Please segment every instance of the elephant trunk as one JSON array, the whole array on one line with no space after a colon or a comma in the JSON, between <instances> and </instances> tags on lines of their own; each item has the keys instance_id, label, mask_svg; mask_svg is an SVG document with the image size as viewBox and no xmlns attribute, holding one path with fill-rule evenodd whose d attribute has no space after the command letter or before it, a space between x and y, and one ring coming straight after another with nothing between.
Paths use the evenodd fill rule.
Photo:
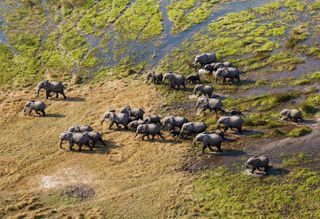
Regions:
<instances>
[{"instance_id":1,"label":"elephant trunk","mask_svg":"<svg viewBox=\"0 0 320 219\"><path fill-rule=\"evenodd\" d=\"M64 149L62 146L63 140L61 138L60 144L60 148L63 149Z\"/></svg>"}]
</instances>

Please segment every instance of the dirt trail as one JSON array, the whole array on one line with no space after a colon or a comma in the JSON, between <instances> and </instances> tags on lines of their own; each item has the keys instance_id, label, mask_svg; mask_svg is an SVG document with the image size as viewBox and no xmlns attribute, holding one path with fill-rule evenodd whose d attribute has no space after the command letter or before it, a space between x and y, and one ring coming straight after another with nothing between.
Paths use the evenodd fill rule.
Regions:
<instances>
[{"instance_id":1,"label":"dirt trail","mask_svg":"<svg viewBox=\"0 0 320 219\"><path fill-rule=\"evenodd\" d=\"M34 92L18 91L7 94L0 93L0 109L2 113L0 120L1 127L0 146L0 216L23 216L27 217L40 216L47 217L52 216L56 217L69 215L78 216L82 214L90 216L105 216L109 218L144 218L169 217L175 214L175 203L183 191L188 179L183 173L177 171L181 166L189 144L176 142L171 140L150 142L133 139L134 133L123 131L108 131L106 123L102 128L100 124L101 117L106 110L110 108L118 109L123 106L127 105L143 107L147 113L155 112L165 101L154 88L140 81L115 81L95 86L85 86L68 91L69 101L55 100L46 100L48 116L44 118L36 116L24 116L21 112L26 99L34 97ZM86 150L80 153L59 149L59 134L70 126L76 124L88 124L103 134L107 147L100 146L93 152ZM73 200L61 196L61 191L66 187L75 184L85 184L94 189L95 197L88 201Z\"/></svg>"}]
</instances>

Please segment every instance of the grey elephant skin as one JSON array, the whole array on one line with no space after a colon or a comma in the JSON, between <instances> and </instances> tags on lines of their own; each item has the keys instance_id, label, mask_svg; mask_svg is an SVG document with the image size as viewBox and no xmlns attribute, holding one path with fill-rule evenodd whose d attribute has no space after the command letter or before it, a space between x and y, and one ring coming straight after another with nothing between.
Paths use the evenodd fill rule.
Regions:
<instances>
[{"instance_id":1,"label":"grey elephant skin","mask_svg":"<svg viewBox=\"0 0 320 219\"><path fill-rule=\"evenodd\" d=\"M283 118L283 119L288 120L292 120L296 122L298 122L298 120L303 121L302 114L302 112L300 110L296 109L285 109L281 111L280 114Z\"/></svg>"},{"instance_id":2,"label":"grey elephant skin","mask_svg":"<svg viewBox=\"0 0 320 219\"><path fill-rule=\"evenodd\" d=\"M89 134L88 135L93 144L92 143L92 147L96 147L95 146L97 142L101 142L105 147L106 145L104 141L103 141L101 133L100 133L96 131L91 131L87 133Z\"/></svg>"},{"instance_id":3,"label":"grey elephant skin","mask_svg":"<svg viewBox=\"0 0 320 219\"><path fill-rule=\"evenodd\" d=\"M251 171L251 173L255 173L254 172L257 168L260 171L262 171L261 167L266 172L272 167L269 164L269 158L263 155L261 156L257 156L249 158L246 162L245 165L247 168L252 168Z\"/></svg>"},{"instance_id":4,"label":"grey elephant skin","mask_svg":"<svg viewBox=\"0 0 320 219\"><path fill-rule=\"evenodd\" d=\"M144 121L140 120L133 120L135 121L131 121L128 125L128 127L131 131L132 130L136 131L137 127L142 124L144 124Z\"/></svg>"},{"instance_id":5,"label":"grey elephant skin","mask_svg":"<svg viewBox=\"0 0 320 219\"><path fill-rule=\"evenodd\" d=\"M51 82L47 80L45 80L41 82L37 85L37 96L39 96L39 93L41 89L44 89L46 92L46 98L47 100L50 96L51 98L51 92L54 93L56 93L56 98L58 98L58 95L61 94L64 98L65 99L67 98L64 92L64 90L67 88L60 82Z\"/></svg>"},{"instance_id":6,"label":"grey elephant skin","mask_svg":"<svg viewBox=\"0 0 320 219\"><path fill-rule=\"evenodd\" d=\"M193 135L204 132L206 130L207 126L205 123L201 122L188 122L184 124L183 125L180 132L179 137L184 137L189 135Z\"/></svg>"},{"instance_id":7,"label":"grey elephant skin","mask_svg":"<svg viewBox=\"0 0 320 219\"><path fill-rule=\"evenodd\" d=\"M163 141L164 139L163 135L162 137L161 129L160 125L156 124L142 124L138 126L134 138L136 138L138 134L142 134L142 140L144 140L144 139L147 135L149 140L149 135L153 136L152 137L152 140L154 140L154 138L156 135L160 137Z\"/></svg>"},{"instance_id":8,"label":"grey elephant skin","mask_svg":"<svg viewBox=\"0 0 320 219\"><path fill-rule=\"evenodd\" d=\"M159 115L149 115L151 116L147 116L144 120L144 123L148 124L155 123L153 124L158 124L162 125L161 118Z\"/></svg>"},{"instance_id":9,"label":"grey elephant skin","mask_svg":"<svg viewBox=\"0 0 320 219\"><path fill-rule=\"evenodd\" d=\"M155 73L155 71L151 71L153 72L148 73L147 78L148 81L150 81L155 84L162 84L163 76L161 73Z\"/></svg>"},{"instance_id":10,"label":"grey elephant skin","mask_svg":"<svg viewBox=\"0 0 320 219\"><path fill-rule=\"evenodd\" d=\"M223 105L221 100L220 99L212 98L199 98L196 104L196 108L195 109L197 113L198 108L201 108L201 110L203 113L208 109L211 111L209 112L215 111L217 114L219 111L223 113L226 112L222 109Z\"/></svg>"},{"instance_id":11,"label":"grey elephant skin","mask_svg":"<svg viewBox=\"0 0 320 219\"><path fill-rule=\"evenodd\" d=\"M181 85L182 87L183 85L184 89L186 89L185 82L186 82L186 78L182 75L174 73L166 73L165 75L164 73L163 80L164 83L167 79L170 82L170 86L169 84L170 89L174 88L175 90L175 88L179 89Z\"/></svg>"},{"instance_id":12,"label":"grey elephant skin","mask_svg":"<svg viewBox=\"0 0 320 219\"><path fill-rule=\"evenodd\" d=\"M193 91L195 95L198 95L198 97L202 95L204 95L208 97L211 97L214 89L213 88L211 85L207 85L197 84L194 89Z\"/></svg>"},{"instance_id":13,"label":"grey elephant skin","mask_svg":"<svg viewBox=\"0 0 320 219\"><path fill-rule=\"evenodd\" d=\"M205 133L200 133L195 137L193 141L193 145L196 146L196 142L202 142L203 147L202 149L202 153L204 153L206 148L208 148L212 151L214 151L212 148L212 146L214 146L219 150L217 151L222 152L221 145L225 140L226 139L222 136L218 134L214 133L209 134Z\"/></svg>"},{"instance_id":14,"label":"grey elephant skin","mask_svg":"<svg viewBox=\"0 0 320 219\"><path fill-rule=\"evenodd\" d=\"M42 116L45 116L45 110L46 106L45 103L39 101L35 101L31 100L32 101L27 101L23 110L26 114L27 109L28 111L28 115L31 115L32 111L34 111L39 115L41 115L42 112Z\"/></svg>"},{"instance_id":15,"label":"grey elephant skin","mask_svg":"<svg viewBox=\"0 0 320 219\"><path fill-rule=\"evenodd\" d=\"M201 67L201 69L204 65L213 63L217 61L217 58L215 53L204 53L200 55L198 55L196 56L194 62L195 67L197 64L198 63L199 63Z\"/></svg>"},{"instance_id":16,"label":"grey elephant skin","mask_svg":"<svg viewBox=\"0 0 320 219\"><path fill-rule=\"evenodd\" d=\"M180 116L169 116L165 117L162 121L163 126L161 127L163 128L167 126L168 126L170 131L174 130L177 126L180 130L183 125L184 124L188 122L189 122L187 118Z\"/></svg>"},{"instance_id":17,"label":"grey elephant skin","mask_svg":"<svg viewBox=\"0 0 320 219\"><path fill-rule=\"evenodd\" d=\"M132 121L132 119L137 120L141 119L142 121L143 119L144 113L145 113L143 109L141 108L131 108L130 106L126 106L121 109L120 108L120 113L124 113L128 115L130 118L131 116L130 120Z\"/></svg>"},{"instance_id":18,"label":"grey elephant skin","mask_svg":"<svg viewBox=\"0 0 320 219\"><path fill-rule=\"evenodd\" d=\"M88 132L94 131L93 130L93 128L88 125L74 125L76 126L72 126L68 128L68 131L71 132L80 132L82 133L87 131Z\"/></svg>"},{"instance_id":19,"label":"grey elephant skin","mask_svg":"<svg viewBox=\"0 0 320 219\"><path fill-rule=\"evenodd\" d=\"M90 150L94 150L93 149L90 145L90 138L88 134L88 132L80 133L64 132L60 134L60 148L63 149L62 145L64 140L69 142L69 147L70 151L73 151L73 147L76 143L79 147L78 151L80 152L82 150L82 146L84 146L84 145L90 148Z\"/></svg>"},{"instance_id":20,"label":"grey elephant skin","mask_svg":"<svg viewBox=\"0 0 320 219\"><path fill-rule=\"evenodd\" d=\"M223 79L223 83L225 83L227 78L232 80L237 79L239 82L240 80L240 75L241 73L239 69L232 67L222 67L224 68L220 68L215 72L216 82L217 82L219 78L221 78Z\"/></svg>"},{"instance_id":21,"label":"grey elephant skin","mask_svg":"<svg viewBox=\"0 0 320 219\"><path fill-rule=\"evenodd\" d=\"M226 132L229 128L232 129L236 129L239 131L237 132L242 132L242 127L244 123L244 120L239 116L223 116L219 118L217 122L218 128L222 128L221 127L222 124L224 128L224 132Z\"/></svg>"},{"instance_id":22,"label":"grey elephant skin","mask_svg":"<svg viewBox=\"0 0 320 219\"><path fill-rule=\"evenodd\" d=\"M213 73L213 72L218 70L219 68L228 67L232 67L230 62L225 62L221 63L217 62L219 63L213 63L205 65L203 68L204 69L211 73Z\"/></svg>"},{"instance_id":23,"label":"grey elephant skin","mask_svg":"<svg viewBox=\"0 0 320 219\"><path fill-rule=\"evenodd\" d=\"M192 82L193 84L197 83L201 83L200 77L199 74L190 74L192 75L188 75L186 78L187 83L188 82Z\"/></svg>"},{"instance_id":24,"label":"grey elephant skin","mask_svg":"<svg viewBox=\"0 0 320 219\"><path fill-rule=\"evenodd\" d=\"M110 131L115 123L116 125L119 129L121 124L122 125L128 130L129 117L126 113L116 113L113 111L108 111L104 114L103 119L101 122L101 126L102 125L104 121L108 120L112 121L111 122L109 126Z\"/></svg>"}]
</instances>

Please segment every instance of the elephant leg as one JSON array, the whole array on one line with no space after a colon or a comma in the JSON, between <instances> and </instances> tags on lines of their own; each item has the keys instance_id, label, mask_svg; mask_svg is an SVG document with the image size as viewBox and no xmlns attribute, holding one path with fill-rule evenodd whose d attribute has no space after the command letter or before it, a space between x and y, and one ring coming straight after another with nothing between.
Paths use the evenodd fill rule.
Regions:
<instances>
[{"instance_id":1,"label":"elephant leg","mask_svg":"<svg viewBox=\"0 0 320 219\"><path fill-rule=\"evenodd\" d=\"M96 143L95 139L92 143L92 148L94 148L96 144Z\"/></svg>"},{"instance_id":2,"label":"elephant leg","mask_svg":"<svg viewBox=\"0 0 320 219\"><path fill-rule=\"evenodd\" d=\"M39 111L37 110L34 111L39 115L41 115Z\"/></svg>"},{"instance_id":3,"label":"elephant leg","mask_svg":"<svg viewBox=\"0 0 320 219\"><path fill-rule=\"evenodd\" d=\"M79 146L78 152L81 152L82 148L81 150L82 145L81 144L77 145Z\"/></svg>"},{"instance_id":4,"label":"elephant leg","mask_svg":"<svg viewBox=\"0 0 320 219\"><path fill-rule=\"evenodd\" d=\"M224 76L223 78L223 83L227 82L226 81L226 78Z\"/></svg>"},{"instance_id":5,"label":"elephant leg","mask_svg":"<svg viewBox=\"0 0 320 219\"><path fill-rule=\"evenodd\" d=\"M33 110L34 109L30 109L28 115L30 116Z\"/></svg>"},{"instance_id":6,"label":"elephant leg","mask_svg":"<svg viewBox=\"0 0 320 219\"><path fill-rule=\"evenodd\" d=\"M149 140L149 135L148 134L144 134L143 136L142 134L142 139L143 141L145 137L146 137L147 135Z\"/></svg>"},{"instance_id":7,"label":"elephant leg","mask_svg":"<svg viewBox=\"0 0 320 219\"><path fill-rule=\"evenodd\" d=\"M62 91L61 93L63 96L65 100L67 98L65 94L64 95L64 91Z\"/></svg>"},{"instance_id":8,"label":"elephant leg","mask_svg":"<svg viewBox=\"0 0 320 219\"><path fill-rule=\"evenodd\" d=\"M255 173L254 172L256 169L256 167L253 167L251 171L251 173Z\"/></svg>"},{"instance_id":9,"label":"elephant leg","mask_svg":"<svg viewBox=\"0 0 320 219\"><path fill-rule=\"evenodd\" d=\"M156 135L152 134L152 140L154 140L155 136Z\"/></svg>"},{"instance_id":10,"label":"elephant leg","mask_svg":"<svg viewBox=\"0 0 320 219\"><path fill-rule=\"evenodd\" d=\"M239 127L238 130L239 133L242 133L243 129L242 131L242 127Z\"/></svg>"},{"instance_id":11,"label":"elephant leg","mask_svg":"<svg viewBox=\"0 0 320 219\"><path fill-rule=\"evenodd\" d=\"M162 135L161 133L158 134L162 140L166 140L165 139Z\"/></svg>"},{"instance_id":12,"label":"elephant leg","mask_svg":"<svg viewBox=\"0 0 320 219\"><path fill-rule=\"evenodd\" d=\"M46 115L44 110L41 111L43 116L45 116Z\"/></svg>"},{"instance_id":13,"label":"elephant leg","mask_svg":"<svg viewBox=\"0 0 320 219\"><path fill-rule=\"evenodd\" d=\"M51 91L46 90L46 98L47 100L50 96L51 98L50 92Z\"/></svg>"},{"instance_id":14,"label":"elephant leg","mask_svg":"<svg viewBox=\"0 0 320 219\"><path fill-rule=\"evenodd\" d=\"M205 145L203 145L202 152L203 155L205 153L205 149L208 147Z\"/></svg>"},{"instance_id":15,"label":"elephant leg","mask_svg":"<svg viewBox=\"0 0 320 219\"><path fill-rule=\"evenodd\" d=\"M99 140L105 147L106 145L102 138L100 138Z\"/></svg>"},{"instance_id":16,"label":"elephant leg","mask_svg":"<svg viewBox=\"0 0 320 219\"><path fill-rule=\"evenodd\" d=\"M58 98L59 94L58 96L58 92L56 92L56 98Z\"/></svg>"},{"instance_id":17,"label":"elephant leg","mask_svg":"<svg viewBox=\"0 0 320 219\"><path fill-rule=\"evenodd\" d=\"M88 144L85 145L90 148L91 151L93 151L93 147L91 146L90 146L89 142Z\"/></svg>"},{"instance_id":18,"label":"elephant leg","mask_svg":"<svg viewBox=\"0 0 320 219\"><path fill-rule=\"evenodd\" d=\"M187 89L185 83L182 84L185 90Z\"/></svg>"},{"instance_id":19,"label":"elephant leg","mask_svg":"<svg viewBox=\"0 0 320 219\"><path fill-rule=\"evenodd\" d=\"M258 170L261 171L262 171L261 167L257 167Z\"/></svg>"},{"instance_id":20,"label":"elephant leg","mask_svg":"<svg viewBox=\"0 0 320 219\"><path fill-rule=\"evenodd\" d=\"M121 127L117 122L116 124L117 128L121 128Z\"/></svg>"},{"instance_id":21,"label":"elephant leg","mask_svg":"<svg viewBox=\"0 0 320 219\"><path fill-rule=\"evenodd\" d=\"M111 130L114 123L115 122L111 122L111 124L109 126L109 130Z\"/></svg>"},{"instance_id":22,"label":"elephant leg","mask_svg":"<svg viewBox=\"0 0 320 219\"><path fill-rule=\"evenodd\" d=\"M125 129L128 130L129 130L129 127L126 125L128 124L124 125Z\"/></svg>"},{"instance_id":23,"label":"elephant leg","mask_svg":"<svg viewBox=\"0 0 320 219\"><path fill-rule=\"evenodd\" d=\"M214 149L210 146L208 146L208 147L210 151L214 151Z\"/></svg>"}]
</instances>

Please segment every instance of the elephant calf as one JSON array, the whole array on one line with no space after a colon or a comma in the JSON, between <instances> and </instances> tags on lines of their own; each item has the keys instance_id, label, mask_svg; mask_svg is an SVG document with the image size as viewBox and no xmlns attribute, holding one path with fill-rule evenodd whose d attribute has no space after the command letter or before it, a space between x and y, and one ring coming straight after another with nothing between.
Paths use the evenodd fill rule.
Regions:
<instances>
[{"instance_id":1,"label":"elephant calf","mask_svg":"<svg viewBox=\"0 0 320 219\"><path fill-rule=\"evenodd\" d=\"M80 132L82 133L87 131L88 132L94 131L93 130L93 128L88 125L80 125L82 126L76 125L78 126L72 126L68 128L68 132Z\"/></svg>"},{"instance_id":2,"label":"elephant calf","mask_svg":"<svg viewBox=\"0 0 320 219\"><path fill-rule=\"evenodd\" d=\"M130 106L126 106L120 110L120 113L124 113L128 115L130 117L134 118L135 120L139 120L139 119L143 120L144 113L145 113L143 109L141 108L131 108Z\"/></svg>"},{"instance_id":3,"label":"elephant calf","mask_svg":"<svg viewBox=\"0 0 320 219\"><path fill-rule=\"evenodd\" d=\"M160 136L161 139L164 140L164 138L161 133L161 129L160 125L156 124L142 124L137 127L136 134L134 138L136 138L138 134L143 134L142 136L142 140L144 140L144 137L147 136L149 140L149 135L153 136L152 137L152 140L154 140L154 138L156 135Z\"/></svg>"},{"instance_id":4,"label":"elephant calf","mask_svg":"<svg viewBox=\"0 0 320 219\"><path fill-rule=\"evenodd\" d=\"M198 141L202 142L203 146L202 151L202 153L204 153L206 148L208 148L212 151L213 151L212 146L215 146L218 150L219 152L223 152L221 148L221 145L224 140L225 142L225 138L221 135L214 133L209 134L205 133L200 133L195 137L193 141L193 145L196 146L196 142Z\"/></svg>"},{"instance_id":5,"label":"elephant calf","mask_svg":"<svg viewBox=\"0 0 320 219\"><path fill-rule=\"evenodd\" d=\"M104 141L103 142L102 135L98 132L94 131L90 131L89 133L88 131L88 135L91 141L93 142L92 147L96 147L95 146L97 142L101 142L105 147L106 145Z\"/></svg>"},{"instance_id":6,"label":"elephant calf","mask_svg":"<svg viewBox=\"0 0 320 219\"><path fill-rule=\"evenodd\" d=\"M213 88L211 85L207 85L197 84L194 89L193 91L195 95L198 95L198 97L202 95L204 95L208 97L211 97L214 89Z\"/></svg>"},{"instance_id":7,"label":"elephant calf","mask_svg":"<svg viewBox=\"0 0 320 219\"><path fill-rule=\"evenodd\" d=\"M272 167L269 164L269 158L263 155L258 157L257 156L249 158L245 164L246 167L248 168L252 168L251 173L255 173L254 172L257 168L260 171L262 171L261 167L262 168L263 168L265 173Z\"/></svg>"},{"instance_id":8,"label":"elephant calf","mask_svg":"<svg viewBox=\"0 0 320 219\"><path fill-rule=\"evenodd\" d=\"M200 55L195 56L194 64L195 68L198 62L199 63L201 68L202 67L206 65L206 64L210 64L216 62L217 60L216 54L214 53L204 53Z\"/></svg>"},{"instance_id":9,"label":"elephant calf","mask_svg":"<svg viewBox=\"0 0 320 219\"><path fill-rule=\"evenodd\" d=\"M144 121L140 120L133 120L135 121L131 121L128 125L128 127L131 131L132 130L136 131L137 127L142 124L144 124Z\"/></svg>"},{"instance_id":10,"label":"elephant calf","mask_svg":"<svg viewBox=\"0 0 320 219\"><path fill-rule=\"evenodd\" d=\"M162 84L163 76L161 73L156 73L153 71L151 72L147 75L147 80L150 81L150 79L152 83L157 84Z\"/></svg>"},{"instance_id":11,"label":"elephant calf","mask_svg":"<svg viewBox=\"0 0 320 219\"><path fill-rule=\"evenodd\" d=\"M77 144L79 147L78 151L80 152L83 145L84 145L90 148L90 150L94 150L93 149L90 145L90 138L88 132L80 133L64 132L60 134L60 148L63 149L62 145L63 141L68 141L69 143L69 148L71 152L73 149L74 144Z\"/></svg>"},{"instance_id":12,"label":"elephant calf","mask_svg":"<svg viewBox=\"0 0 320 219\"><path fill-rule=\"evenodd\" d=\"M126 113L116 113L112 110L113 111L108 111L104 114L103 119L101 122L101 126L105 120L109 119L111 122L109 126L110 131L115 123L119 129L121 124L122 125L128 130L129 117Z\"/></svg>"},{"instance_id":13,"label":"elephant calf","mask_svg":"<svg viewBox=\"0 0 320 219\"><path fill-rule=\"evenodd\" d=\"M180 116L168 116L164 118L162 122L163 124L162 128L166 126L168 126L170 131L175 129L176 127L180 129L183 125L184 124L190 121L184 117Z\"/></svg>"},{"instance_id":14,"label":"elephant calf","mask_svg":"<svg viewBox=\"0 0 320 219\"><path fill-rule=\"evenodd\" d=\"M192 82L194 85L196 82L201 83L200 77L199 74L190 74L192 75L188 75L186 78L187 83L188 82Z\"/></svg>"},{"instance_id":15,"label":"elephant calf","mask_svg":"<svg viewBox=\"0 0 320 219\"><path fill-rule=\"evenodd\" d=\"M205 123L201 122L188 122L184 124L183 125L180 132L179 137L179 138L184 136L182 135L193 135L204 132L206 130L207 126Z\"/></svg>"},{"instance_id":16,"label":"elephant calf","mask_svg":"<svg viewBox=\"0 0 320 219\"><path fill-rule=\"evenodd\" d=\"M221 116L217 122L218 128L220 129L222 124L224 127L224 132L226 132L229 128L233 129L237 129L239 131L237 132L242 132L242 127L244 123L243 119L239 116Z\"/></svg>"},{"instance_id":17,"label":"elephant calf","mask_svg":"<svg viewBox=\"0 0 320 219\"><path fill-rule=\"evenodd\" d=\"M300 110L296 109L285 109L281 111L280 114L283 118L285 120L292 120L296 122L298 122L298 120L303 121L302 114Z\"/></svg>"},{"instance_id":18,"label":"elephant calf","mask_svg":"<svg viewBox=\"0 0 320 219\"><path fill-rule=\"evenodd\" d=\"M204 111L208 109L211 111L209 112L215 111L217 113L219 111L223 113L225 112L222 108L223 105L221 100L214 98L199 98L196 104L196 113L199 107L200 107L202 112L206 112Z\"/></svg>"},{"instance_id":19,"label":"elephant calf","mask_svg":"<svg viewBox=\"0 0 320 219\"><path fill-rule=\"evenodd\" d=\"M24 110L25 114L28 109L28 113L30 116L33 110L39 115L41 115L40 112L42 113L42 116L45 116L45 110L46 106L45 103L38 101L30 100L32 101L27 101L26 103L23 112Z\"/></svg>"},{"instance_id":20,"label":"elephant calf","mask_svg":"<svg viewBox=\"0 0 320 219\"><path fill-rule=\"evenodd\" d=\"M144 119L144 123L148 124L155 123L153 124L158 124L162 125L161 121L161 117L158 115L151 115L149 116Z\"/></svg>"}]
</instances>

